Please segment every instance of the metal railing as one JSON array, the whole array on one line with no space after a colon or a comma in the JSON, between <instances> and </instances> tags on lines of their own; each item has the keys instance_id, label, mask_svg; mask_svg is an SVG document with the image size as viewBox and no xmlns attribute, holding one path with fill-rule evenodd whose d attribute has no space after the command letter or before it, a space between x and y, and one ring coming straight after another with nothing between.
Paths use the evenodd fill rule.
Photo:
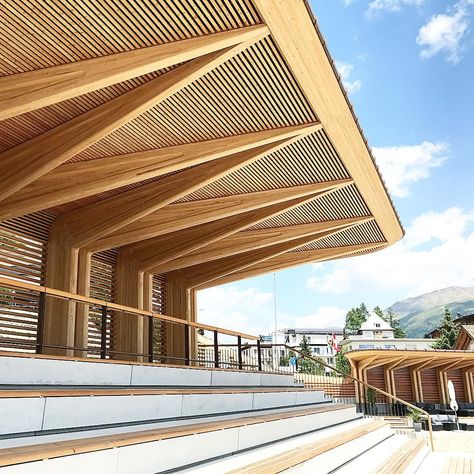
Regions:
<instances>
[{"instance_id":1,"label":"metal railing","mask_svg":"<svg viewBox=\"0 0 474 474\"><path fill-rule=\"evenodd\" d=\"M432 424L429 414L424 410L336 368L319 357L304 353L300 349L284 345L262 344L258 337L226 329L185 320L49 288L0 277L0 348L41 354L48 352L66 351L68 355L119 360L136 360L143 362L253 371L261 371L293 375L295 381L307 387L321 390L336 403L354 403L358 411L367 416L407 416L410 412L417 413L426 420L431 447L433 448ZM45 324L49 299L66 301L75 305L76 315L81 307L87 319L87 343L85 347L76 345L68 346L48 343L45 338ZM147 337L146 352L117 350L115 340L117 336L115 326L120 318L142 318Z\"/></svg>"},{"instance_id":2,"label":"metal railing","mask_svg":"<svg viewBox=\"0 0 474 474\"><path fill-rule=\"evenodd\" d=\"M275 371L281 373L293 373L296 382L302 383L306 387L321 390L336 403L348 403L355 404L358 411L368 417L401 417L412 416L416 413L421 418L425 420L428 429L429 445L434 451L432 424L430 416L427 411L360 379L329 364L321 358L305 353L301 349L285 345L269 345L263 346L263 350L269 350L273 357L271 361L264 365L264 369L268 371ZM325 357L333 358L335 354L329 354Z\"/></svg>"},{"instance_id":3,"label":"metal railing","mask_svg":"<svg viewBox=\"0 0 474 474\"><path fill-rule=\"evenodd\" d=\"M227 329L194 322L118 304L79 295L42 286L0 277L0 349L41 354L54 352L72 356L120 360L137 360L142 362L236 369L261 371L258 355L251 359L243 355L251 340L256 348L260 346L259 337ZM74 306L73 310L77 318L81 313L85 319L85 334L81 339L88 344L76 345L52 344L47 341L45 334L45 324L48 315L48 303L59 300L67 303L59 311L59 317L66 317L70 304ZM119 350L116 340L122 318L140 318L146 335L145 351L129 351ZM235 350L229 350L223 342L230 340L235 341ZM57 307L49 310L57 314Z\"/></svg>"}]
</instances>

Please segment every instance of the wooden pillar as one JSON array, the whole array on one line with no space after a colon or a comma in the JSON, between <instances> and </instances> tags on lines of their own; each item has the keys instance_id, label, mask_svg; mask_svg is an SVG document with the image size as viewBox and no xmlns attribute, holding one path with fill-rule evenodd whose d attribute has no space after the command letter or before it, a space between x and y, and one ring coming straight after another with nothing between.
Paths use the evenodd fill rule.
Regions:
<instances>
[{"instance_id":1,"label":"wooden pillar","mask_svg":"<svg viewBox=\"0 0 474 474\"><path fill-rule=\"evenodd\" d=\"M418 372L415 368L410 370L410 375L412 387L412 392L416 403L420 403L424 400L422 400L422 395L420 395L420 386L418 378Z\"/></svg>"},{"instance_id":2,"label":"wooden pillar","mask_svg":"<svg viewBox=\"0 0 474 474\"><path fill-rule=\"evenodd\" d=\"M112 316L113 337L112 350L130 354L117 354L111 358L126 360L141 361L147 360L145 356L132 355L135 354L145 354L147 349L144 344L146 340L147 329L146 317L117 311ZM144 273L138 271L134 260L130 254L120 251L118 255L115 282L115 291L116 303L139 309L144 309Z\"/></svg>"},{"instance_id":3,"label":"wooden pillar","mask_svg":"<svg viewBox=\"0 0 474 474\"><path fill-rule=\"evenodd\" d=\"M474 403L474 389L472 376L473 370L474 369L467 369L463 370L463 379L465 390L466 397L466 401L469 403Z\"/></svg>"},{"instance_id":4,"label":"wooden pillar","mask_svg":"<svg viewBox=\"0 0 474 474\"><path fill-rule=\"evenodd\" d=\"M61 228L53 225L50 232L48 244L48 254L46 272L46 286L52 288L77 294L77 280L79 249L72 247ZM44 337L44 345L52 345L74 347L75 319L75 303L64 299L46 297ZM44 352L48 354L73 356L73 349L45 348Z\"/></svg>"},{"instance_id":5,"label":"wooden pillar","mask_svg":"<svg viewBox=\"0 0 474 474\"><path fill-rule=\"evenodd\" d=\"M90 308L88 304L80 303L76 303L75 330L74 339L75 343L75 347L81 347L86 348L88 344L89 312ZM91 264L92 253L82 249L79 253L77 289L77 293L84 296L90 296ZM87 357L88 353L87 351L75 350L75 356L80 357Z\"/></svg>"},{"instance_id":6,"label":"wooden pillar","mask_svg":"<svg viewBox=\"0 0 474 474\"><path fill-rule=\"evenodd\" d=\"M166 307L168 315L188 321L196 321L196 315L195 290L191 288L186 284L186 280L179 271L167 273L166 302ZM167 355L171 357L176 357L180 359L169 359L168 362L175 364L184 364L184 329L182 325L168 323L167 328L166 337ZM195 342L191 342L190 357L194 358L196 353L195 346ZM190 340L195 341L194 331L192 331Z\"/></svg>"}]
</instances>

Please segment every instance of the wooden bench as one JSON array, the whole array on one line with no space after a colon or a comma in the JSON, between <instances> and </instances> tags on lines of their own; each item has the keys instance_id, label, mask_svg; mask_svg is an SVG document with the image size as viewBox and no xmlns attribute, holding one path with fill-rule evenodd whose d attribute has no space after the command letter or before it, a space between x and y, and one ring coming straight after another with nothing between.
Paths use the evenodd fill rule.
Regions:
<instances>
[{"instance_id":1,"label":"wooden bench","mask_svg":"<svg viewBox=\"0 0 474 474\"><path fill-rule=\"evenodd\" d=\"M445 462L443 469L442 474L474 474L474 458L450 457Z\"/></svg>"},{"instance_id":2,"label":"wooden bench","mask_svg":"<svg viewBox=\"0 0 474 474\"><path fill-rule=\"evenodd\" d=\"M247 474L251 473L268 474L278 473L303 463L315 457L344 444L374 431L384 426L388 426L388 424L382 421L378 421L351 430L346 432L337 434L305 445L298 448L287 451L279 455L268 458L228 472L227 474Z\"/></svg>"},{"instance_id":3,"label":"wooden bench","mask_svg":"<svg viewBox=\"0 0 474 474\"><path fill-rule=\"evenodd\" d=\"M351 408L353 405L338 404L329 406L300 410L294 410L282 413L255 416L246 418L181 426L169 428L146 430L137 432L103 436L27 446L0 449L0 466L4 466L91 452L150 442L226 429L291 418L300 417Z\"/></svg>"},{"instance_id":4,"label":"wooden bench","mask_svg":"<svg viewBox=\"0 0 474 474\"><path fill-rule=\"evenodd\" d=\"M417 438L416 440L409 440L405 443L392 455L388 461L384 462L375 472L378 474L402 474L416 456L426 444L425 440L421 438Z\"/></svg>"}]
</instances>

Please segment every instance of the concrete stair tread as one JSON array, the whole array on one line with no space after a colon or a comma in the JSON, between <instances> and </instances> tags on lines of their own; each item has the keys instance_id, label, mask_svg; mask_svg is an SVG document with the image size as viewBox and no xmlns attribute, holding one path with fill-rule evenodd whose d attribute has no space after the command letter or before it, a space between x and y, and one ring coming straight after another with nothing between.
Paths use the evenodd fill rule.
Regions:
<instances>
[{"instance_id":1,"label":"concrete stair tread","mask_svg":"<svg viewBox=\"0 0 474 474\"><path fill-rule=\"evenodd\" d=\"M348 442L363 436L388 425L382 421L374 421L376 422L367 423L359 427L350 429L301 446L297 448L290 449L278 455L267 458L259 461L227 472L227 474L248 474L252 473L267 474L281 472L316 457L333 449L343 445Z\"/></svg>"},{"instance_id":2,"label":"concrete stair tread","mask_svg":"<svg viewBox=\"0 0 474 474\"><path fill-rule=\"evenodd\" d=\"M280 387L276 388L266 387L261 387L251 388L247 387L197 388L191 387L189 388L161 388L157 389L143 388L122 388L124 389L110 388L78 389L60 389L38 390L33 389L29 390L18 390L14 389L0 390L0 398L18 398L49 397L70 397L93 396L121 396L144 395L176 395L199 394L225 394L248 393L269 393L302 392L322 392L314 388L294 387Z\"/></svg>"},{"instance_id":3,"label":"concrete stair tread","mask_svg":"<svg viewBox=\"0 0 474 474\"><path fill-rule=\"evenodd\" d=\"M425 439L418 438L415 440L407 440L389 459L384 461L376 470L376 474L403 474L409 465L426 445Z\"/></svg>"},{"instance_id":4,"label":"concrete stair tread","mask_svg":"<svg viewBox=\"0 0 474 474\"><path fill-rule=\"evenodd\" d=\"M315 408L292 410L282 413L275 413L214 422L199 423L162 429L157 429L103 436L27 446L0 449L0 466L4 466L72 455L82 453L87 453L114 448L133 445L198 434L257 424L263 424L274 421L324 413L353 408L353 405L337 404L330 404Z\"/></svg>"}]
</instances>

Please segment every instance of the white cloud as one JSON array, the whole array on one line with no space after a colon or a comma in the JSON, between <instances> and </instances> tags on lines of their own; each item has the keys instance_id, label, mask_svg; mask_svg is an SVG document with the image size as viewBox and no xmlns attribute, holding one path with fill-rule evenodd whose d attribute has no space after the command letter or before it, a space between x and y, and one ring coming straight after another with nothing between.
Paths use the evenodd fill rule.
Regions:
<instances>
[{"instance_id":1,"label":"white cloud","mask_svg":"<svg viewBox=\"0 0 474 474\"><path fill-rule=\"evenodd\" d=\"M317 328L334 327L343 328L345 321L345 317L348 310L341 308L329 306L324 306L317 309L315 313L295 319L294 327L301 328Z\"/></svg>"},{"instance_id":2,"label":"white cloud","mask_svg":"<svg viewBox=\"0 0 474 474\"><path fill-rule=\"evenodd\" d=\"M420 54L421 58L430 58L441 53L446 55L446 60L455 64L461 60L463 49L463 39L469 27L470 5L474 5L474 0L461 0L454 5L451 14L439 14L432 17L425 25L420 28L416 43L422 47Z\"/></svg>"},{"instance_id":3,"label":"white cloud","mask_svg":"<svg viewBox=\"0 0 474 474\"><path fill-rule=\"evenodd\" d=\"M269 334L274 331L274 317L273 294L268 292L263 292L253 288L242 289L236 286L225 285L204 290L198 292L198 321L215 326L226 328L254 335ZM278 329L300 327L320 328L325 327L342 327L348 309L329 306L319 307L313 314L300 317L284 313L278 309Z\"/></svg>"},{"instance_id":4,"label":"white cloud","mask_svg":"<svg viewBox=\"0 0 474 474\"><path fill-rule=\"evenodd\" d=\"M426 141L418 145L386 147L375 147L372 149L378 165L389 190L393 196L400 197L405 197L410 195L410 188L412 184L430 175L430 169L441 166L446 159L447 145L443 143L434 143Z\"/></svg>"},{"instance_id":5,"label":"white cloud","mask_svg":"<svg viewBox=\"0 0 474 474\"><path fill-rule=\"evenodd\" d=\"M335 63L338 71L341 76L344 86L348 93L354 93L360 90L362 86L362 82L359 80L351 80L351 74L354 67L353 65L337 61Z\"/></svg>"},{"instance_id":6,"label":"white cloud","mask_svg":"<svg viewBox=\"0 0 474 474\"><path fill-rule=\"evenodd\" d=\"M254 288L242 289L235 286L221 286L208 289L198 292L198 320L204 323L256 335L262 334L266 334L273 329L271 323L273 320L273 293L263 292Z\"/></svg>"},{"instance_id":7,"label":"white cloud","mask_svg":"<svg viewBox=\"0 0 474 474\"><path fill-rule=\"evenodd\" d=\"M453 285L472 286L473 282L474 254L474 209L467 212L455 207L441 212L432 211L422 214L415 219L407 230L406 237L401 241L383 251L349 259L332 262L330 270L327 266L321 268L319 264L313 265L318 274L306 280L308 287L320 292L336 294L351 292L363 294L375 294L385 291L400 291L412 296Z\"/></svg>"},{"instance_id":8,"label":"white cloud","mask_svg":"<svg viewBox=\"0 0 474 474\"><path fill-rule=\"evenodd\" d=\"M347 6L351 5L354 1L355 0L343 0L343 4L346 6Z\"/></svg>"},{"instance_id":9,"label":"white cloud","mask_svg":"<svg viewBox=\"0 0 474 474\"><path fill-rule=\"evenodd\" d=\"M408 6L421 6L425 0L372 0L369 4L366 14L369 18L371 18L379 14L383 11L393 12L397 12L401 11L403 7Z\"/></svg>"}]
</instances>

